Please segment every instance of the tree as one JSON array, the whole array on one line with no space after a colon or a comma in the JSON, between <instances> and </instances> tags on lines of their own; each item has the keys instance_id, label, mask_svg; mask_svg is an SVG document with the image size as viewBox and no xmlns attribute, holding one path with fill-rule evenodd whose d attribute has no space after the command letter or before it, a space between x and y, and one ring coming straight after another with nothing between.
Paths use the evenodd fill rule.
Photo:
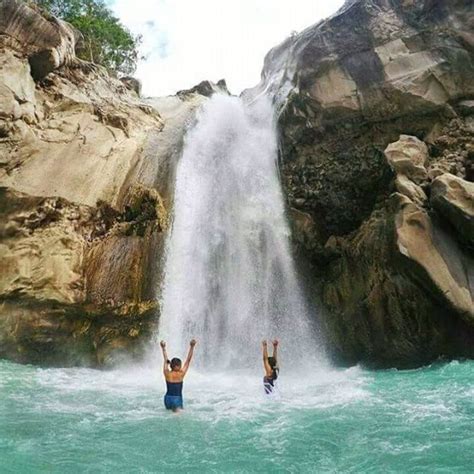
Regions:
<instances>
[{"instance_id":1,"label":"tree","mask_svg":"<svg viewBox=\"0 0 474 474\"><path fill-rule=\"evenodd\" d=\"M126 75L131 74L136 70L137 63L140 58L138 49L141 41L141 36L135 36L125 27L106 5L103 0L35 0L36 4L53 15L70 23L84 35L84 43L76 53L78 57L104 66L109 69Z\"/></svg>"}]
</instances>

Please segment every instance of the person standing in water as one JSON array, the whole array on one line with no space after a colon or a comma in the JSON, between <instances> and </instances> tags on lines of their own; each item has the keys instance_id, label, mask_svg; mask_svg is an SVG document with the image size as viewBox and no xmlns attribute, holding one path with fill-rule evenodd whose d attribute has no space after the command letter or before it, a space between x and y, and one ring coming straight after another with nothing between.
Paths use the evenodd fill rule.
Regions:
<instances>
[{"instance_id":1,"label":"person standing in water","mask_svg":"<svg viewBox=\"0 0 474 474\"><path fill-rule=\"evenodd\" d=\"M194 348L196 344L196 340L192 338L187 357L183 367L181 359L178 358L168 359L166 348L166 342L161 340L160 344L164 360L163 365L163 372L167 387L167 391L164 398L164 402L166 409L177 412L183 408L183 399L182 395L183 381L188 369L193 356Z\"/></svg>"},{"instance_id":2,"label":"person standing in water","mask_svg":"<svg viewBox=\"0 0 474 474\"><path fill-rule=\"evenodd\" d=\"M276 340L273 341L273 354L270 358L268 355L267 342L265 339L262 343L263 351L263 361L264 365L265 375L263 379L263 383L265 392L268 395L275 393L275 381L277 380L279 371L277 356L277 351L279 342Z\"/></svg>"}]
</instances>

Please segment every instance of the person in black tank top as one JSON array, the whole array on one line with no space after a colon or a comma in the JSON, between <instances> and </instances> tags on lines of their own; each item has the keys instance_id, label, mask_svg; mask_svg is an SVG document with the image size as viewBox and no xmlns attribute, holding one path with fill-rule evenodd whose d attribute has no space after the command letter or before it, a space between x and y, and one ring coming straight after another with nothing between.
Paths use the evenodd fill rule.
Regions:
<instances>
[{"instance_id":1,"label":"person in black tank top","mask_svg":"<svg viewBox=\"0 0 474 474\"><path fill-rule=\"evenodd\" d=\"M278 379L279 369L277 357L278 345L279 344L278 340L274 340L272 344L273 346L273 356L269 357L268 355L267 340L262 341L263 355L263 359L265 374L263 380L265 394L269 395L274 393L275 389L275 381Z\"/></svg>"},{"instance_id":2,"label":"person in black tank top","mask_svg":"<svg viewBox=\"0 0 474 474\"><path fill-rule=\"evenodd\" d=\"M192 339L190 343L189 351L183 367L182 364L181 359L175 358L168 360L165 340L160 342L164 361L163 364L163 373L165 378L167 389L164 399L165 408L176 412L183 409L183 399L182 395L183 381L189 367L193 354L196 343L196 340Z\"/></svg>"}]
</instances>

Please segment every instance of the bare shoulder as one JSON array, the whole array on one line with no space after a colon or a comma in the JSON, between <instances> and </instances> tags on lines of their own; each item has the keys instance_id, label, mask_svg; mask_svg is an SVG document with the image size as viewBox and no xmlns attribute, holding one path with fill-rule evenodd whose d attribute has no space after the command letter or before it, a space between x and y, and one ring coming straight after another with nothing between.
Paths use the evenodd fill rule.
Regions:
<instances>
[{"instance_id":1,"label":"bare shoulder","mask_svg":"<svg viewBox=\"0 0 474 474\"><path fill-rule=\"evenodd\" d=\"M177 383L182 381L185 375L185 372L181 371L171 371L167 374L166 379L168 381Z\"/></svg>"}]
</instances>

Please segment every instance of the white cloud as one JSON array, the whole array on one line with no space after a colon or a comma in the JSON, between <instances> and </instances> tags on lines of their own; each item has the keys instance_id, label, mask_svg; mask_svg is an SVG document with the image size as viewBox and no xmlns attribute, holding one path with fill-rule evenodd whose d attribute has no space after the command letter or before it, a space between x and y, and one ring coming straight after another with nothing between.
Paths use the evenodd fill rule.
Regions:
<instances>
[{"instance_id":1,"label":"white cloud","mask_svg":"<svg viewBox=\"0 0 474 474\"><path fill-rule=\"evenodd\" d=\"M147 55L147 60L140 63L136 75L143 83L143 94L154 96L172 94L181 89L189 88L205 79L216 81L224 77L232 93L238 93L244 88L254 86L259 80L264 57L268 50L282 41L293 31L298 31L333 13L343 4L344 0L119 0L112 0L112 7L123 23L134 32L144 35L143 53Z\"/></svg>"}]
</instances>

